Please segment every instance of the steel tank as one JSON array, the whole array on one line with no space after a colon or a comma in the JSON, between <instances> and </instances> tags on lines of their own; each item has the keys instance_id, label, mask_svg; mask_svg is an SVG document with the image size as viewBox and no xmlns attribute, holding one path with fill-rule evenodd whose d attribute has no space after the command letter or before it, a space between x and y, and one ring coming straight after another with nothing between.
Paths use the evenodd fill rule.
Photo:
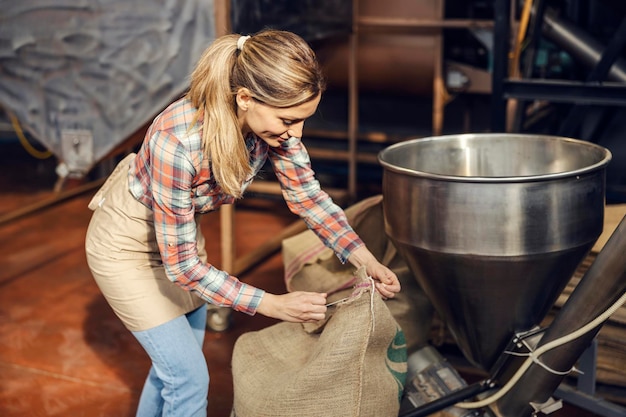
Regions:
<instances>
[{"instance_id":1,"label":"steel tank","mask_svg":"<svg viewBox=\"0 0 626 417\"><path fill-rule=\"evenodd\" d=\"M454 135L413 139L390 146L379 153L379 161L383 167L383 194L385 231L396 246L466 357L475 366L490 371L515 333L529 330L539 324L552 306L579 264L593 246L603 229L605 197L605 169L611 158L609 150L592 143L569 138L541 135L489 133Z\"/></svg>"}]
</instances>

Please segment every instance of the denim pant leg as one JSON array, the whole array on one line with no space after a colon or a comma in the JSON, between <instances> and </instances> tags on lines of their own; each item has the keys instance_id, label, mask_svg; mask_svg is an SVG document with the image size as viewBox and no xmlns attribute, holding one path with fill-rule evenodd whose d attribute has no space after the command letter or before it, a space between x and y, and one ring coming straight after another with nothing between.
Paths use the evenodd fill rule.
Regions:
<instances>
[{"instance_id":1,"label":"denim pant leg","mask_svg":"<svg viewBox=\"0 0 626 417\"><path fill-rule=\"evenodd\" d=\"M192 312L149 330L132 332L151 358L152 364L141 395L136 417L202 417L206 416L209 375L202 348L205 333L207 314L205 305Z\"/></svg>"}]
</instances>

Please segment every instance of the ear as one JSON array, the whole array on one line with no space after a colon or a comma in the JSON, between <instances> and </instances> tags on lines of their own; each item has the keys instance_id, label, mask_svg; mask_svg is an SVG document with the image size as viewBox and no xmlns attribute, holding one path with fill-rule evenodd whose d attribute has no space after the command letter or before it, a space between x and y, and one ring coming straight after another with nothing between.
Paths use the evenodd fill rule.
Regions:
<instances>
[{"instance_id":1,"label":"ear","mask_svg":"<svg viewBox=\"0 0 626 417\"><path fill-rule=\"evenodd\" d=\"M250 91L246 88L243 88L243 87L238 89L236 96L236 102L239 108L244 111L247 111L251 102L253 101Z\"/></svg>"}]
</instances>

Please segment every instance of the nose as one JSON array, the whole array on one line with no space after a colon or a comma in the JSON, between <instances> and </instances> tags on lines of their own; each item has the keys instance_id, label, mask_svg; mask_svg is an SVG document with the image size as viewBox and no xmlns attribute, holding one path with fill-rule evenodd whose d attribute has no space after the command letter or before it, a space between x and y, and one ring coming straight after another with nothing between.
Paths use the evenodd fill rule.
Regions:
<instances>
[{"instance_id":1,"label":"nose","mask_svg":"<svg viewBox=\"0 0 626 417\"><path fill-rule=\"evenodd\" d=\"M288 137L294 137L301 138L303 133L304 120L299 122L294 124L290 126L286 133L287 133Z\"/></svg>"}]
</instances>

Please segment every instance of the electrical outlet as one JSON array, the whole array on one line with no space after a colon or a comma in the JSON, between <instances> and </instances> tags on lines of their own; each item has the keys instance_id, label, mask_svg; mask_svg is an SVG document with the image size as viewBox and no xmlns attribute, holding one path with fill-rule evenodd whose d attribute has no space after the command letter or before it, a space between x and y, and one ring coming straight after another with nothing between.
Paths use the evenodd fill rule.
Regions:
<instances>
[{"instance_id":1,"label":"electrical outlet","mask_svg":"<svg viewBox=\"0 0 626 417\"><path fill-rule=\"evenodd\" d=\"M93 161L93 136L91 131L86 129L65 129L61 131L61 142L62 158L68 168L70 175L82 175L86 174L92 165Z\"/></svg>"}]
</instances>

